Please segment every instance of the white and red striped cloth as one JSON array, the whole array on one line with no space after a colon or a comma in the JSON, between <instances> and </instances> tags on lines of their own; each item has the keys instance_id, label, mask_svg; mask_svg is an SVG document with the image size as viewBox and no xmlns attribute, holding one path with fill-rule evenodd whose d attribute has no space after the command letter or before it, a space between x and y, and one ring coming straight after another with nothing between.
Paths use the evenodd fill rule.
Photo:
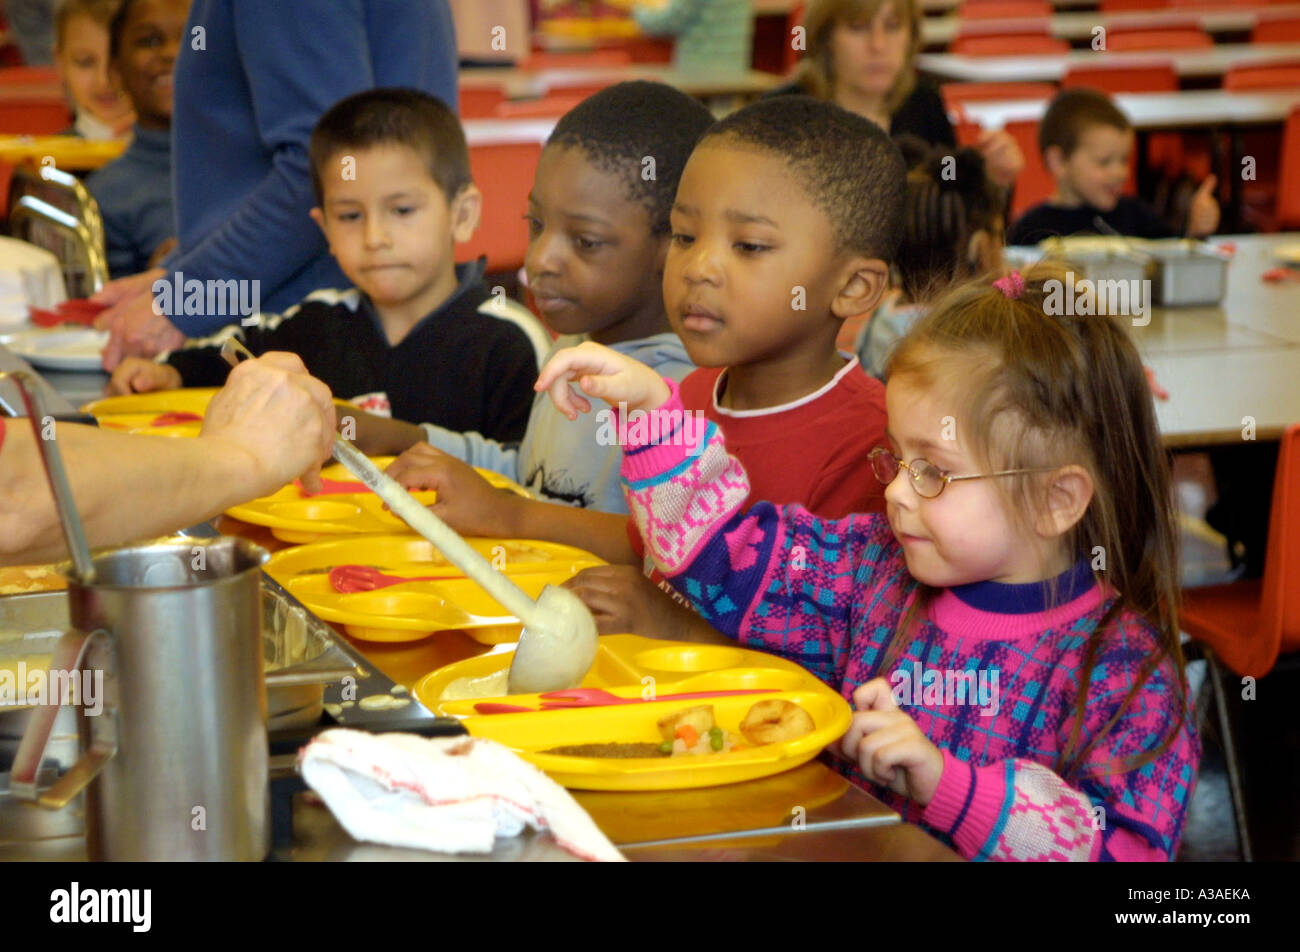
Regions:
<instances>
[{"instance_id":1,"label":"white and red striped cloth","mask_svg":"<svg viewBox=\"0 0 1300 952\"><path fill-rule=\"evenodd\" d=\"M320 734L299 753L298 767L307 784L318 793L340 823L356 840L449 853L491 853L496 837L515 837L527 827L550 833L562 848L586 860L620 861L624 858L565 789L496 741L469 737L428 738L402 733L377 734L345 729L331 729Z\"/></svg>"}]
</instances>

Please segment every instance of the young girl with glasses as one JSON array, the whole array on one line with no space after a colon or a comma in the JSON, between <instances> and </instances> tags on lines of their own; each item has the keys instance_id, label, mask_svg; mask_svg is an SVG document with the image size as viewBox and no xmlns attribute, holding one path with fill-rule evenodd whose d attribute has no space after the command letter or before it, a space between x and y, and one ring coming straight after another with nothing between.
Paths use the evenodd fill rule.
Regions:
<instances>
[{"instance_id":1,"label":"young girl with glasses","mask_svg":"<svg viewBox=\"0 0 1300 952\"><path fill-rule=\"evenodd\" d=\"M847 771L871 783L882 799L971 859L1169 860L1176 853L1200 757L1179 645L1177 539L1169 473L1143 365L1122 325L1108 317L1056 316L1045 305L1059 272L1042 268L989 283L972 282L949 293L903 338L890 359L886 394L891 447L881 447L864 478L886 480L887 513L821 520L799 507L748 501L749 481L713 426L693 445L692 434L675 430L652 445L625 446L623 477L631 511L661 570L712 625L747 645L794 659L851 698L857 712L839 747ZM537 382L572 419L590 404L568 384L627 409L681 415L676 387L642 366L595 344L556 354Z\"/></svg>"}]
</instances>

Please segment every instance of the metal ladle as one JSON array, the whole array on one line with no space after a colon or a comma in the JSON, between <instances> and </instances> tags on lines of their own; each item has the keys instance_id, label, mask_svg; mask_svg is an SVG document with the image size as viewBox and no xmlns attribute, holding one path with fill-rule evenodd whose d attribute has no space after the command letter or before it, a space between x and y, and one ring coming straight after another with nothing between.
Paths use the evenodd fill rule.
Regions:
<instances>
[{"instance_id":1,"label":"metal ladle","mask_svg":"<svg viewBox=\"0 0 1300 952\"><path fill-rule=\"evenodd\" d=\"M335 436L333 457L384 501L392 512L438 549L451 562L517 618L523 626L508 673L508 693L539 693L577 687L595 662L598 639L595 621L584 603L567 589L547 584L536 602L427 508L343 437ZM238 340L229 337L222 345L222 356L233 365L253 356Z\"/></svg>"}]
</instances>

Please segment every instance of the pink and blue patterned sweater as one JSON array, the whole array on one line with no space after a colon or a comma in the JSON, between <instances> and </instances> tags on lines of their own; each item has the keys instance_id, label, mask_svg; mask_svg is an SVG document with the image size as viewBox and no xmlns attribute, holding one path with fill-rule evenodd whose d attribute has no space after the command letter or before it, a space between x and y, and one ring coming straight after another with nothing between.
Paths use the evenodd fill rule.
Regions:
<instances>
[{"instance_id":1,"label":"pink and blue patterned sweater","mask_svg":"<svg viewBox=\"0 0 1300 952\"><path fill-rule=\"evenodd\" d=\"M867 782L854 766L843 769L912 822L918 822L970 860L1170 860L1177 850L1201 752L1190 705L1171 746L1143 767L1125 770L1126 761L1158 746L1178 720L1179 705L1172 666L1158 668L1121 717L1097 743L1070 783L1053 770L1073 726L1085 645L1111 600L1091 578L1053 609L1007 613L974 606L950 589L939 592L921 618L917 633L888 673L880 670L884 652L917 588L886 518L878 513L823 521L800 507L757 502L747 509L750 484L740 463L727 455L721 433L710 423L694 446L680 424L655 445L626 447L622 473L630 509L659 569L711 624L747 645L795 660L850 699L855 688L876 677L887 676L895 699L943 754L943 778L927 807ZM1119 709L1142 665L1158 649L1157 633L1143 618L1123 610L1110 625L1092 670L1081 740L1090 742ZM682 404L671 381L672 399L655 412L680 421Z\"/></svg>"}]
</instances>

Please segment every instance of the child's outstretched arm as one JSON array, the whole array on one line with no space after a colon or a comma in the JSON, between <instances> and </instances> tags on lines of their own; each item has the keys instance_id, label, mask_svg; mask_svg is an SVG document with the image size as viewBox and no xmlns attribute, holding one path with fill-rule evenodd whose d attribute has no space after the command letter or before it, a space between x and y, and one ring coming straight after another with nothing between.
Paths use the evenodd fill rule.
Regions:
<instances>
[{"instance_id":1,"label":"child's outstretched arm","mask_svg":"<svg viewBox=\"0 0 1300 952\"><path fill-rule=\"evenodd\" d=\"M618 421L624 444L623 482L630 508L651 556L672 585L694 605L705 620L726 634L798 661L829 683L839 684L849 661L850 623L856 605L864 603L863 589L876 581L875 563L893 539L886 522L878 516L853 516L837 521L822 521L798 506L749 505L750 484L741 464L728 455L717 427L683 409L676 386L635 361L593 343L559 352L543 370L537 389L548 389L561 410L571 415L590 406L585 397L570 390L569 381L576 381L582 392L625 407L628 415ZM633 419L636 410L651 410L649 416Z\"/></svg>"}]
</instances>

